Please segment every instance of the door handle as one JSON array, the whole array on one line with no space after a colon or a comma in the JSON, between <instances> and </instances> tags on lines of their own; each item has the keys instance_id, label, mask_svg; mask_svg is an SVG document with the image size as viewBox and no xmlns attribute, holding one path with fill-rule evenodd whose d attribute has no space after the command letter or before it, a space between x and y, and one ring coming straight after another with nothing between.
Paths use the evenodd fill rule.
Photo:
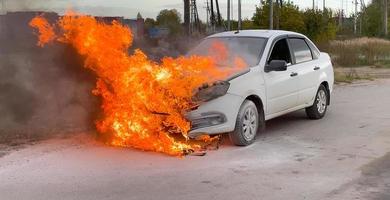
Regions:
<instances>
[{"instance_id":1,"label":"door handle","mask_svg":"<svg viewBox=\"0 0 390 200\"><path fill-rule=\"evenodd\" d=\"M317 66L316 67L315 66L313 70L319 70L321 68Z\"/></svg>"},{"instance_id":2,"label":"door handle","mask_svg":"<svg viewBox=\"0 0 390 200\"><path fill-rule=\"evenodd\" d=\"M298 75L298 73L294 72L289 75L292 77L294 77Z\"/></svg>"}]
</instances>

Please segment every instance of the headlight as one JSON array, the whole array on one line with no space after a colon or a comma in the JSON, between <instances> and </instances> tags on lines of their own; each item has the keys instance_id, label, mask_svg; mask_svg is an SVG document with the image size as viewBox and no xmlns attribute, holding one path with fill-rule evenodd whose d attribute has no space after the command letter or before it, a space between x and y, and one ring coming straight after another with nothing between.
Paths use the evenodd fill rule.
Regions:
<instances>
[{"instance_id":1,"label":"headlight","mask_svg":"<svg viewBox=\"0 0 390 200\"><path fill-rule=\"evenodd\" d=\"M227 92L230 86L230 83L225 81L219 81L221 82L217 82L211 85L205 85L200 88L194 97L194 100L197 101L206 102L225 95Z\"/></svg>"},{"instance_id":2,"label":"headlight","mask_svg":"<svg viewBox=\"0 0 390 200\"><path fill-rule=\"evenodd\" d=\"M225 123L227 120L225 115L221 113L215 112L210 112L208 113L202 113L200 117L195 119L192 119L191 122L191 130L195 130L201 128L213 126Z\"/></svg>"}]
</instances>

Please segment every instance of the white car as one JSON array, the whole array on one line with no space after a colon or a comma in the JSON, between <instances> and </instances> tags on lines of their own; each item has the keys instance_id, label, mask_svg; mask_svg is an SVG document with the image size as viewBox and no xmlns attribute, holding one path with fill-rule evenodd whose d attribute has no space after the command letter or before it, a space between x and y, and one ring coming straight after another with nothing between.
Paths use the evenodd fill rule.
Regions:
<instances>
[{"instance_id":1,"label":"white car","mask_svg":"<svg viewBox=\"0 0 390 200\"><path fill-rule=\"evenodd\" d=\"M228 133L233 143L240 146L245 146L253 143L258 132L264 131L265 121L301 109L306 109L307 116L311 119L322 119L326 113L329 104L334 82L334 76L333 67L329 55L320 51L306 36L295 32L264 30L248 30L237 32L226 32L209 36L190 52L189 55L198 55L207 54L206 50L214 41L223 42L231 53L244 59L250 67L246 70L212 86L201 89L197 96L205 101L195 110L188 113L187 118L193 123L189 136L193 138L205 134L211 135L215 134Z\"/></svg>"}]
</instances>

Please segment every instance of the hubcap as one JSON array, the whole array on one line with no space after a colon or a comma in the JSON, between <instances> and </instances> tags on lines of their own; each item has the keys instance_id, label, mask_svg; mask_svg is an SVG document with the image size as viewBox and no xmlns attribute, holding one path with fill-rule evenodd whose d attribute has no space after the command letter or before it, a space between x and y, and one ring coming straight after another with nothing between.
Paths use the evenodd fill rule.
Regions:
<instances>
[{"instance_id":1,"label":"hubcap","mask_svg":"<svg viewBox=\"0 0 390 200\"><path fill-rule=\"evenodd\" d=\"M320 90L318 93L317 98L317 108L319 113L322 114L325 112L327 104L327 99L326 94L324 90Z\"/></svg>"},{"instance_id":2,"label":"hubcap","mask_svg":"<svg viewBox=\"0 0 390 200\"><path fill-rule=\"evenodd\" d=\"M257 114L256 116L256 111L254 108L250 107L245 112L243 122L243 131L245 139L248 141L252 140L256 135L258 123Z\"/></svg>"}]
</instances>

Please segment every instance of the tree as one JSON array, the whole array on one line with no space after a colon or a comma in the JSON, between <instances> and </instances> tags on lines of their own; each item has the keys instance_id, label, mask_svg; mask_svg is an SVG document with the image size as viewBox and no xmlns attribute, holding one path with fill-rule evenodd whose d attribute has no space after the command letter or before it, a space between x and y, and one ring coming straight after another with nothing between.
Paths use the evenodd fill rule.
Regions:
<instances>
[{"instance_id":1,"label":"tree","mask_svg":"<svg viewBox=\"0 0 390 200\"><path fill-rule=\"evenodd\" d=\"M303 19L303 14L299 11L299 7L293 4L293 3L289 1L279 6L279 21L280 21L279 25L280 29L298 32L304 32L305 29ZM253 16L252 19L255 25L263 29L269 29L269 1L262 0L259 6L256 6L256 11ZM277 21L277 17L278 16L274 15L274 21ZM274 7L278 6L275 2Z\"/></svg>"},{"instance_id":2,"label":"tree","mask_svg":"<svg viewBox=\"0 0 390 200\"><path fill-rule=\"evenodd\" d=\"M150 18L146 18L144 24L145 22L145 28L148 29L153 27L157 25L156 21L154 19Z\"/></svg>"},{"instance_id":3,"label":"tree","mask_svg":"<svg viewBox=\"0 0 390 200\"><path fill-rule=\"evenodd\" d=\"M330 10L326 9L324 11L318 10L308 9L304 11L299 10L299 7L291 1L280 3L275 3L274 8L277 8L279 5L278 11L274 17L274 21L277 22L279 17L279 25L280 29L302 33L306 35L313 40L317 42L325 42L334 39L336 35L337 29L336 25L333 19L333 14ZM262 0L259 6L256 6L256 11L252 18L254 25L264 29L268 29L269 25L269 8L270 6L269 1Z\"/></svg>"},{"instance_id":4,"label":"tree","mask_svg":"<svg viewBox=\"0 0 390 200\"><path fill-rule=\"evenodd\" d=\"M382 1L380 0L373 0L373 2L363 11L362 16L364 16L363 19L362 24L363 22L363 27L362 29L363 35L370 36L379 36L383 35L383 18L382 13L383 9L382 6Z\"/></svg>"},{"instance_id":5,"label":"tree","mask_svg":"<svg viewBox=\"0 0 390 200\"><path fill-rule=\"evenodd\" d=\"M248 29L259 29L259 26L255 24L252 20L248 19L244 19L242 22L242 28L243 30Z\"/></svg>"},{"instance_id":6,"label":"tree","mask_svg":"<svg viewBox=\"0 0 390 200\"><path fill-rule=\"evenodd\" d=\"M137 17L137 19L143 19L143 18L140 12L138 12Z\"/></svg>"},{"instance_id":7,"label":"tree","mask_svg":"<svg viewBox=\"0 0 390 200\"><path fill-rule=\"evenodd\" d=\"M303 16L304 16L303 20L305 25L305 29L304 33L310 38L315 41L319 43L326 42L335 38L336 36L337 31L337 27L334 20L333 19L333 15L331 11L327 9L323 11L316 9L308 9L304 12Z\"/></svg>"},{"instance_id":8,"label":"tree","mask_svg":"<svg viewBox=\"0 0 390 200\"><path fill-rule=\"evenodd\" d=\"M160 12L157 17L157 25L168 28L170 31L170 36L175 36L183 32L182 31L182 30L180 13L175 9L167 10L169 9L165 9L161 11Z\"/></svg>"}]
</instances>

